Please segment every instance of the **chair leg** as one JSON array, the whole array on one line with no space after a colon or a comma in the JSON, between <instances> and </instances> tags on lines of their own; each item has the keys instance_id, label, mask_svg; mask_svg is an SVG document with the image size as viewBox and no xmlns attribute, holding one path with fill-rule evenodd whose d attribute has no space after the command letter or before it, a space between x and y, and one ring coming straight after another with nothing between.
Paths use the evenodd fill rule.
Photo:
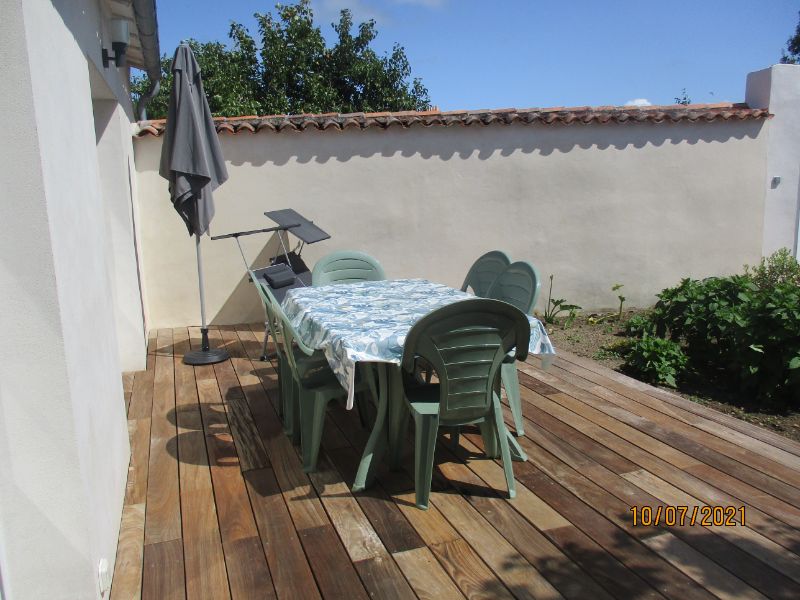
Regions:
<instances>
[{"instance_id":1,"label":"chair leg","mask_svg":"<svg viewBox=\"0 0 800 600\"><path fill-rule=\"evenodd\" d=\"M494 427L499 443L503 467L507 484L509 498L513 499L516 495L515 481L513 472L513 468L505 424L503 420L502 411L498 395L493 394L493 411Z\"/></svg>"},{"instance_id":2,"label":"chair leg","mask_svg":"<svg viewBox=\"0 0 800 600\"><path fill-rule=\"evenodd\" d=\"M512 414L517 435L520 436L524 435L523 420L521 408L521 402L518 375L515 363L503 363L501 366L501 375L503 387L505 388L507 398Z\"/></svg>"},{"instance_id":3,"label":"chair leg","mask_svg":"<svg viewBox=\"0 0 800 600\"><path fill-rule=\"evenodd\" d=\"M270 329L268 323L266 323L265 326L264 338L260 360L265 363L268 359L268 341Z\"/></svg>"},{"instance_id":4,"label":"chair leg","mask_svg":"<svg viewBox=\"0 0 800 600\"><path fill-rule=\"evenodd\" d=\"M281 420L283 420L285 412L286 394L286 389L289 384L289 379L291 379L292 375L284 361L279 355L278 358L278 384L280 395L280 400L278 403L278 415Z\"/></svg>"},{"instance_id":5,"label":"chair leg","mask_svg":"<svg viewBox=\"0 0 800 600\"><path fill-rule=\"evenodd\" d=\"M318 457L328 402L328 398L314 393L302 393L300 400L300 415L301 447L303 459L303 470L307 473L316 471Z\"/></svg>"},{"instance_id":6,"label":"chair leg","mask_svg":"<svg viewBox=\"0 0 800 600\"><path fill-rule=\"evenodd\" d=\"M414 470L416 497L416 506L425 511L428 507L431 485L439 417L431 414L420 414L412 411L415 422L415 443Z\"/></svg>"},{"instance_id":7,"label":"chair leg","mask_svg":"<svg viewBox=\"0 0 800 600\"><path fill-rule=\"evenodd\" d=\"M458 427L453 427L450 432L450 447L455 450L459 448L460 428Z\"/></svg>"},{"instance_id":8,"label":"chair leg","mask_svg":"<svg viewBox=\"0 0 800 600\"><path fill-rule=\"evenodd\" d=\"M369 400L364 392L357 392L355 395L355 404L358 414L361 426L365 429L369 428Z\"/></svg>"},{"instance_id":9,"label":"chair leg","mask_svg":"<svg viewBox=\"0 0 800 600\"><path fill-rule=\"evenodd\" d=\"M287 398L284 410L284 432L291 440L294 445L301 443L301 435L300 388L298 383L292 380L288 390Z\"/></svg>"},{"instance_id":10,"label":"chair leg","mask_svg":"<svg viewBox=\"0 0 800 600\"><path fill-rule=\"evenodd\" d=\"M498 444L498 439L495 426L487 420L486 420L478 424L480 429L484 444L484 449L485 455L489 458L498 458L500 455Z\"/></svg>"}]
</instances>

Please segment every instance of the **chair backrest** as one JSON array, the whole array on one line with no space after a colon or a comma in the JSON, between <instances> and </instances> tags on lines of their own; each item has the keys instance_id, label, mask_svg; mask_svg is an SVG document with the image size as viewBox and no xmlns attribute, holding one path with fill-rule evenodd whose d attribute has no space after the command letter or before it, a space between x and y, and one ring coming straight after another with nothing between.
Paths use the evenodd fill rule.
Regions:
<instances>
[{"instance_id":1,"label":"chair backrest","mask_svg":"<svg viewBox=\"0 0 800 600\"><path fill-rule=\"evenodd\" d=\"M507 254L498 250L493 250L479 257L473 264L469 270L461 288L462 292L471 287L476 296L481 297L486 297L486 293L493 282L500 274L511 262Z\"/></svg>"},{"instance_id":2,"label":"chair backrest","mask_svg":"<svg viewBox=\"0 0 800 600\"><path fill-rule=\"evenodd\" d=\"M292 351L293 347L297 347L304 353L310 357L315 351L306 345L298 336L285 313L280 307L276 316L276 328L280 337L284 345L284 352L291 370L295 378L299 380L299 371L294 352Z\"/></svg>"},{"instance_id":3,"label":"chair backrest","mask_svg":"<svg viewBox=\"0 0 800 600\"><path fill-rule=\"evenodd\" d=\"M439 378L440 394L440 421L444 424L463 424L486 416L490 410L493 392L499 391L499 368L504 358L512 349L516 347L516 359L523 360L527 356L530 333L530 325L525 315L512 306L495 300L475 298L457 302L435 310L418 321L411 329L405 340L402 368L407 375L414 372L416 359L421 358L430 363Z\"/></svg>"},{"instance_id":4,"label":"chair backrest","mask_svg":"<svg viewBox=\"0 0 800 600\"><path fill-rule=\"evenodd\" d=\"M352 283L362 281L378 281L386 279L383 268L377 260L366 253L355 251L337 251L322 258L316 263L312 272L312 286Z\"/></svg>"},{"instance_id":5,"label":"chair backrest","mask_svg":"<svg viewBox=\"0 0 800 600\"><path fill-rule=\"evenodd\" d=\"M267 325L274 342L276 352L280 358L284 357L286 353L284 339L278 328L277 323L278 315L283 312L279 304L265 283L259 279L252 270L248 270L249 275L258 293L264 307L266 315Z\"/></svg>"},{"instance_id":6,"label":"chair backrest","mask_svg":"<svg viewBox=\"0 0 800 600\"><path fill-rule=\"evenodd\" d=\"M532 264L522 261L518 261L507 266L490 287L487 293L487 297L509 303L517 308L525 314L530 314L538 298L541 283L538 273Z\"/></svg>"}]
</instances>

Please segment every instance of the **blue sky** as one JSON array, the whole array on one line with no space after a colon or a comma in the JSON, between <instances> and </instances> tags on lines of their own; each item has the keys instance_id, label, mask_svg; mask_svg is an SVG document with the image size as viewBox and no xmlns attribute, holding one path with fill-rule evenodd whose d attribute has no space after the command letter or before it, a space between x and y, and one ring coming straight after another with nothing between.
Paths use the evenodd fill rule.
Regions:
<instances>
[{"instance_id":1,"label":"blue sky","mask_svg":"<svg viewBox=\"0 0 800 600\"><path fill-rule=\"evenodd\" d=\"M797 25L800 1L776 0L730 0L715 2L681 0L661 1L571 0L567 2L526 0L312 0L317 20L329 40L332 33L330 26L341 8L351 8L357 21L375 18L379 34L374 46L380 51L389 50L394 42L404 45L414 73L427 85L432 102L442 110L545 106L617 105L643 98L654 104L670 104L684 87L694 102L743 101L746 74L778 62L785 43ZM226 41L230 21L242 22L257 36L253 12L267 12L276 2L267 0L158 0L158 9L161 50L170 55L182 38Z\"/></svg>"}]
</instances>

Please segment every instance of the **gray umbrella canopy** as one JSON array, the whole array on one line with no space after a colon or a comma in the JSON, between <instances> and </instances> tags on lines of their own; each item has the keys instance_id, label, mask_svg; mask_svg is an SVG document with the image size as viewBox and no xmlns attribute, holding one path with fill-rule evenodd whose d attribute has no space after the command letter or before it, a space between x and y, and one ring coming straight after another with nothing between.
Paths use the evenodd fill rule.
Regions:
<instances>
[{"instance_id":1,"label":"gray umbrella canopy","mask_svg":"<svg viewBox=\"0 0 800 600\"><path fill-rule=\"evenodd\" d=\"M184 362L191 365L212 364L230 358L225 349L210 349L205 309L204 286L200 240L202 235L207 232L214 215L213 191L228 179L227 173L218 138L203 87L199 66L188 44L182 43L177 49L172 63L173 81L163 142L159 174L169 181L170 196L174 207L185 223L190 234L195 236L202 327L201 349L184 354Z\"/></svg>"},{"instance_id":2,"label":"gray umbrella canopy","mask_svg":"<svg viewBox=\"0 0 800 600\"><path fill-rule=\"evenodd\" d=\"M218 138L203 87L200 68L188 44L182 43L177 49L172 63L173 81L163 142L159 174L168 180L171 199L176 210L184 221L190 234L200 236L206 233L214 214L213 191L228 179L227 173Z\"/></svg>"}]
</instances>

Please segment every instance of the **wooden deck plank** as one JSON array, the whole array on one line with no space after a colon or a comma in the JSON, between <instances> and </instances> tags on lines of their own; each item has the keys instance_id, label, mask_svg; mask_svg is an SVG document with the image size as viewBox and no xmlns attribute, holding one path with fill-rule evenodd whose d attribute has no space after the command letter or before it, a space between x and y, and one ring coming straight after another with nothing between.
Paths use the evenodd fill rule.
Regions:
<instances>
[{"instance_id":1,"label":"wooden deck plank","mask_svg":"<svg viewBox=\"0 0 800 600\"><path fill-rule=\"evenodd\" d=\"M664 557L679 570L719 598L725 600L749 599L754 600L764 600L765 596L746 585L739 579L702 554L693 549L671 534L667 533L645 539L644 543L660 555Z\"/></svg>"},{"instance_id":2,"label":"wooden deck plank","mask_svg":"<svg viewBox=\"0 0 800 600\"><path fill-rule=\"evenodd\" d=\"M703 463L695 462L691 464L675 465L681 467L679 471L686 481L685 474L698 474L698 482L711 484L720 490L739 498L747 498L750 504L759 508L791 525L796 526L798 515L797 508L763 492L729 475L719 468L712 467ZM638 431L632 435L627 425L619 428L620 423L612 417L573 398L560 392L548 397L556 404L569 409L593 422L602 426L626 441L632 441L641 448L649 450L656 458L675 463L669 455L660 450L658 446L654 447L642 440ZM790 541L794 534L781 528L780 524L772 524L768 525L773 534L778 535ZM536 397L522 391L523 399L536 403Z\"/></svg>"},{"instance_id":3,"label":"wooden deck plank","mask_svg":"<svg viewBox=\"0 0 800 600\"><path fill-rule=\"evenodd\" d=\"M357 573L332 525L328 524L317 527L306 528L298 532L310 564L314 570L317 582L324 598L333 600L341 598L366 599L368 595Z\"/></svg>"},{"instance_id":4,"label":"wooden deck plank","mask_svg":"<svg viewBox=\"0 0 800 600\"><path fill-rule=\"evenodd\" d=\"M368 489L354 494L356 499L388 551L392 554L425 546L424 542L420 536L414 529L391 498L380 485L374 485ZM360 456L353 447L348 446L331 449L326 448L330 459L347 481L353 481L360 460ZM341 431L332 421L329 426L337 431Z\"/></svg>"},{"instance_id":5,"label":"wooden deck plank","mask_svg":"<svg viewBox=\"0 0 800 600\"><path fill-rule=\"evenodd\" d=\"M431 499L451 524L470 545L475 552L492 570L497 577L511 590L516 598L562 598L561 594L498 532L458 493L451 492L432 492ZM445 476L449 472L443 468Z\"/></svg>"},{"instance_id":6,"label":"wooden deck plank","mask_svg":"<svg viewBox=\"0 0 800 600\"><path fill-rule=\"evenodd\" d=\"M467 598L474 599L491 599L506 598L510 599L514 597L504 585L478 557L467 542L462 539L456 539L429 546L431 550L447 573Z\"/></svg>"},{"instance_id":7,"label":"wooden deck plank","mask_svg":"<svg viewBox=\"0 0 800 600\"><path fill-rule=\"evenodd\" d=\"M275 477L270 468L249 471L244 474L252 506L277 595L280 599L301 600L312 600L320 597L313 575Z\"/></svg>"},{"instance_id":8,"label":"wooden deck plank","mask_svg":"<svg viewBox=\"0 0 800 600\"><path fill-rule=\"evenodd\" d=\"M793 528L754 508L755 505L768 509L780 501L750 488L751 493L742 493L742 489L748 487L741 483L739 488L740 498L725 492L734 491L719 482L723 474L706 465L701 465L704 469L703 474L697 477L640 448L627 440L604 428L588 418L569 409L574 408L581 410L582 404L566 395L560 395L547 398L529 390L522 386L523 412L527 412L527 405L532 404L562 421L579 430L606 446L625 456L641 467L657 475L663 479L710 504L725 505L742 505L741 497L747 498L748 523L753 529L789 548L796 544L796 533Z\"/></svg>"},{"instance_id":9,"label":"wooden deck plank","mask_svg":"<svg viewBox=\"0 0 800 600\"><path fill-rule=\"evenodd\" d=\"M239 539L257 537L258 533L250 504L249 498L239 465L234 443L228 434L218 434L206 437L206 444L208 452L221 532L224 545Z\"/></svg>"},{"instance_id":10,"label":"wooden deck plank","mask_svg":"<svg viewBox=\"0 0 800 600\"><path fill-rule=\"evenodd\" d=\"M126 486L125 504L144 504L146 500L150 447L150 429L151 419L149 418L128 419L128 425L130 448L131 455Z\"/></svg>"},{"instance_id":11,"label":"wooden deck plank","mask_svg":"<svg viewBox=\"0 0 800 600\"><path fill-rule=\"evenodd\" d=\"M110 597L113 600L129 600L141 598L143 557L145 506L143 502L142 504L124 504L121 522L120 531Z\"/></svg>"},{"instance_id":12,"label":"wooden deck plank","mask_svg":"<svg viewBox=\"0 0 800 600\"><path fill-rule=\"evenodd\" d=\"M705 418L669 403L603 375L567 361L556 360L553 372L571 383L585 382L585 389L596 389L597 386L631 400L711 435L716 447L723 448L732 444L740 450L745 449L761 457L796 470L800 469L800 456L779 447L743 433L738 430L722 424L717 421ZM725 443L718 446L717 440Z\"/></svg>"},{"instance_id":13,"label":"wooden deck plank","mask_svg":"<svg viewBox=\"0 0 800 600\"><path fill-rule=\"evenodd\" d=\"M519 440L531 460L514 464L518 497L508 501L500 462L481 456L482 440L473 427L464 429L458 448L440 444L429 511L415 508L409 452L396 473L379 464L374 488L354 494L348 489L368 434L354 412L333 405L328 415L319 471L310 477L303 472L297 450L283 433L276 411L279 395L274 362L260 362L262 328L245 325L211 328L212 344L228 349L233 359L215 366L193 367L182 364L183 353L200 342L197 327L152 331L148 338L148 369L123 376L132 452L112 593L113 598L219 598L460 597L669 598L796 598L800 593L800 499L793 496L800 478L799 446L752 425L745 424L582 359L562 354L548 372L540 371L535 357L519 369L526 435ZM632 505L745 505L747 526L720 528L708 527L632 528L628 509Z\"/></svg>"},{"instance_id":14,"label":"wooden deck plank","mask_svg":"<svg viewBox=\"0 0 800 600\"><path fill-rule=\"evenodd\" d=\"M609 410L622 410L629 414L646 419L646 428L642 430L667 443L688 453L702 452L697 456L710 465L728 465L742 475L747 474L751 483L755 481L766 491L800 504L800 500L795 500L800 494L800 473L794 471L796 465L787 466L753 451L755 445L762 452L762 447L756 445L757 441L750 438L751 444L742 444L741 435L734 431L728 430L731 440L723 439L714 434L687 423L682 419L655 409L648 405L592 382L583 379L567 371L553 367L554 375L556 370L562 382L561 386L564 392L567 385L584 390L608 403ZM777 448L771 448L778 459L783 455L792 457L797 463L800 459ZM629 395L648 398L644 395L632 390Z\"/></svg>"},{"instance_id":15,"label":"wooden deck plank","mask_svg":"<svg viewBox=\"0 0 800 600\"><path fill-rule=\"evenodd\" d=\"M224 543L225 555L232 600L250 600L254 598L274 599L276 596L260 539L256 537L240 538Z\"/></svg>"},{"instance_id":16,"label":"wooden deck plank","mask_svg":"<svg viewBox=\"0 0 800 600\"><path fill-rule=\"evenodd\" d=\"M128 414L130 407L130 403L132 396L134 379L135 377L135 372L123 372L122 377L123 391L125 406L126 415Z\"/></svg>"},{"instance_id":17,"label":"wooden deck plank","mask_svg":"<svg viewBox=\"0 0 800 600\"><path fill-rule=\"evenodd\" d=\"M533 488L572 523L600 544L604 549L668 598L711 598L710 594L655 553L648 551L636 538L645 535L633 530L626 520L627 506L616 515L609 505L613 503L609 494L565 465L556 463L540 453L534 458L530 458L529 462L515 464L515 475L526 487ZM468 434L468 438L474 444L480 444L479 436ZM529 456L537 450L529 443L525 449ZM615 518L616 525L606 518Z\"/></svg>"},{"instance_id":18,"label":"wooden deck plank","mask_svg":"<svg viewBox=\"0 0 800 600\"><path fill-rule=\"evenodd\" d=\"M442 471L447 477L449 483L461 491L464 496L503 536L532 565L565 597L578 599L590 597L599 600L612 598L609 594L576 565L559 549L517 511L518 505L517 499L510 501L490 494L474 493L486 484L466 465L451 463ZM465 450L459 446L456 454L463 460L467 460L469 465L490 461L470 460Z\"/></svg>"},{"instance_id":19,"label":"wooden deck plank","mask_svg":"<svg viewBox=\"0 0 800 600\"><path fill-rule=\"evenodd\" d=\"M596 362L586 359L560 349L559 354L560 358L604 376L647 394L662 401L711 421L715 421L730 428L767 443L800 457L800 443L789 439L777 433L756 425L696 403L677 395L662 389L654 387L623 374L612 370Z\"/></svg>"},{"instance_id":20,"label":"wooden deck plank","mask_svg":"<svg viewBox=\"0 0 800 600\"><path fill-rule=\"evenodd\" d=\"M153 544L177 539L181 537L181 526L178 465L174 450L170 453L170 447L174 447L176 437L174 368L172 352L173 339L171 330L159 330L157 338L151 424L151 437L148 476L145 530L145 544Z\"/></svg>"},{"instance_id":21,"label":"wooden deck plank","mask_svg":"<svg viewBox=\"0 0 800 600\"><path fill-rule=\"evenodd\" d=\"M226 408L229 426L235 443L242 471L253 469L269 467L269 462L247 402L238 377L231 360L213 365L219 387L222 400ZM209 337L214 347L223 347L229 351L235 351L233 347L239 345L234 333L233 339L224 340L219 330L215 328L209 332Z\"/></svg>"},{"instance_id":22,"label":"wooden deck plank","mask_svg":"<svg viewBox=\"0 0 800 600\"><path fill-rule=\"evenodd\" d=\"M420 600L460 600L465 598L427 547L419 547L394 554L394 558Z\"/></svg>"},{"instance_id":23,"label":"wooden deck plank","mask_svg":"<svg viewBox=\"0 0 800 600\"><path fill-rule=\"evenodd\" d=\"M721 566L727 569L728 577L738 576L747 583L753 582L763 589L770 589L781 594L795 586L792 582L774 572L769 578L763 576L772 570L766 566L774 560L779 562L789 569L797 571L797 566L787 559L789 552L746 527L718 527L713 529L719 536L713 535L712 530L697 525L671 529L682 540L696 549L682 552L680 556L691 556L698 550ZM559 452L561 441L542 429L531 427L527 434L542 447L559 456L567 464L603 487L623 502L619 510L632 506L645 506L656 507L663 502L675 506L703 506L702 502L663 482L658 487L654 483L659 480L642 474L641 470L624 475L620 478L600 465L582 460L572 452ZM666 546L654 546L674 551L680 547L681 542L671 541ZM759 566L753 556L759 556L768 560ZM667 487L671 488L666 495L651 493L656 490L664 491ZM753 553L748 554L730 544L749 550ZM674 557L671 553L668 557L671 563ZM635 529L633 533L638 534L643 530ZM639 487L631 487L630 482L634 483Z\"/></svg>"},{"instance_id":24,"label":"wooden deck plank","mask_svg":"<svg viewBox=\"0 0 800 600\"><path fill-rule=\"evenodd\" d=\"M186 600L186 593L184 579L184 567L182 542L179 538L172 540L144 545L143 568L142 600Z\"/></svg>"},{"instance_id":25,"label":"wooden deck plank","mask_svg":"<svg viewBox=\"0 0 800 600\"><path fill-rule=\"evenodd\" d=\"M329 463L326 456L321 456L318 464L317 471L308 475L352 562L356 562L372 558L388 558L389 554L366 516L337 471Z\"/></svg>"},{"instance_id":26,"label":"wooden deck plank","mask_svg":"<svg viewBox=\"0 0 800 600\"><path fill-rule=\"evenodd\" d=\"M331 524L307 475L303 472L301 463L289 439L284 435L273 406L269 400L261 378L255 375L253 363L248 359L243 358L236 361L238 375L246 397L251 406L258 405L261 417L257 422L262 440L266 449L275 475L297 530L320 527ZM237 336L241 333L240 346L231 343L230 349L238 356L250 356L249 352L261 352L255 349L255 338L249 328L240 331L237 328ZM277 392L276 386L267 383Z\"/></svg>"},{"instance_id":27,"label":"wooden deck plank","mask_svg":"<svg viewBox=\"0 0 800 600\"><path fill-rule=\"evenodd\" d=\"M416 596L403 574L393 559L389 556L383 557L379 556L355 562L354 565L362 580L366 589L372 598L401 599L415 600Z\"/></svg>"},{"instance_id":28,"label":"wooden deck plank","mask_svg":"<svg viewBox=\"0 0 800 600\"><path fill-rule=\"evenodd\" d=\"M188 331L184 328L173 329L176 401L177 445L179 464L181 507L187 597L203 599L230 598L230 591L218 520L193 367L183 364L182 357L189 349Z\"/></svg>"},{"instance_id":29,"label":"wooden deck plank","mask_svg":"<svg viewBox=\"0 0 800 600\"><path fill-rule=\"evenodd\" d=\"M800 557L749 528L740 526L728 527L711 527L707 529L738 547L734 550L727 546L714 554L704 551L708 556L713 556L714 560L747 583L775 598L800 597ZM708 505L646 471L641 470L622 475L629 481L668 504L674 506L706 506ZM692 528L681 528L684 536L692 543ZM694 544L700 550L704 550L704 545Z\"/></svg>"},{"instance_id":30,"label":"wooden deck plank","mask_svg":"<svg viewBox=\"0 0 800 600\"><path fill-rule=\"evenodd\" d=\"M152 410L153 386L154 377L155 355L156 339L157 331L154 330L149 333L148 338L146 364L146 370L135 373L130 404L129 403L128 419L150 418Z\"/></svg>"}]
</instances>

